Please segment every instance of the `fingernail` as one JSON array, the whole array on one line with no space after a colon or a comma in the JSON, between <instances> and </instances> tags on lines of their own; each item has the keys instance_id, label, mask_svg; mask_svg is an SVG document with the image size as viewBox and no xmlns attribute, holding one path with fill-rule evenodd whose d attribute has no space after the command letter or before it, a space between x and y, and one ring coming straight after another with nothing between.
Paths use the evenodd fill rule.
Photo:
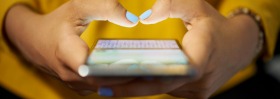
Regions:
<instances>
[{"instance_id":1,"label":"fingernail","mask_svg":"<svg viewBox=\"0 0 280 99\"><path fill-rule=\"evenodd\" d=\"M137 16L128 11L126 13L126 18L133 23L137 23L139 19L138 18Z\"/></svg>"},{"instance_id":2,"label":"fingernail","mask_svg":"<svg viewBox=\"0 0 280 99\"><path fill-rule=\"evenodd\" d=\"M81 77L85 77L88 76L89 72L89 67L85 65L81 65L78 69L78 72Z\"/></svg>"},{"instance_id":3,"label":"fingernail","mask_svg":"<svg viewBox=\"0 0 280 99\"><path fill-rule=\"evenodd\" d=\"M147 19L152 13L152 10L150 9L146 11L140 15L140 19L143 20Z\"/></svg>"},{"instance_id":4,"label":"fingernail","mask_svg":"<svg viewBox=\"0 0 280 99\"><path fill-rule=\"evenodd\" d=\"M113 92L112 89L103 87L102 87L98 89L98 94L101 96L105 96L109 97L113 96Z\"/></svg>"}]
</instances>

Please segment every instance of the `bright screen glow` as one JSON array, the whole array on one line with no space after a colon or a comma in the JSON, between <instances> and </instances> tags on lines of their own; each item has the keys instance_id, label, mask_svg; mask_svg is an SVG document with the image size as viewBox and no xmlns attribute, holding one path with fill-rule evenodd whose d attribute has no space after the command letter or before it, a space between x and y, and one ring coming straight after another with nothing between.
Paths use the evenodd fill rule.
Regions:
<instances>
[{"instance_id":1,"label":"bright screen glow","mask_svg":"<svg viewBox=\"0 0 280 99\"><path fill-rule=\"evenodd\" d=\"M98 40L97 44L89 57L87 61L87 65L89 66L89 75L100 76L148 76L152 75L156 76L171 75L186 75L188 71L188 60L184 53L179 46L175 40Z\"/></svg>"}]
</instances>

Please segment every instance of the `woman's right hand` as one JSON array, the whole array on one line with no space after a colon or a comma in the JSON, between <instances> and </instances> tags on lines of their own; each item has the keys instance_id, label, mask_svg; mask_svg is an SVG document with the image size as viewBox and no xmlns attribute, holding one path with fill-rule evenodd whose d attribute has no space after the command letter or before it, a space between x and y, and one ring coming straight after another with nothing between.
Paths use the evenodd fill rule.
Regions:
<instances>
[{"instance_id":1,"label":"woman's right hand","mask_svg":"<svg viewBox=\"0 0 280 99\"><path fill-rule=\"evenodd\" d=\"M33 11L26 6L19 4L12 7L8 13L5 22L5 27L8 38L19 50L23 55L26 58L33 63L37 64L36 67L42 69L48 73L56 76L69 85L75 90L82 94L86 94L90 91L96 91L96 87L100 85L115 84L125 82L132 79L118 80L103 81L102 79L94 78L83 78L78 75L77 72L79 66L85 63L85 61L88 55L88 47L84 41L79 37L86 28L89 23L94 20L107 20L113 23L123 26L127 27L131 27L137 24L138 18L134 15L128 12L119 4L117 0L71 0L50 13L45 15L41 15Z\"/></svg>"}]
</instances>

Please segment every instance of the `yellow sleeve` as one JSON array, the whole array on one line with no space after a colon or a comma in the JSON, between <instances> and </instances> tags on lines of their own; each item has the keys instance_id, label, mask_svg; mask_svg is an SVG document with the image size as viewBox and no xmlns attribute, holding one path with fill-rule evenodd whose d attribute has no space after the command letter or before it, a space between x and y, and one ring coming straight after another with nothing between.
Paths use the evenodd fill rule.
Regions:
<instances>
[{"instance_id":1,"label":"yellow sleeve","mask_svg":"<svg viewBox=\"0 0 280 99\"><path fill-rule=\"evenodd\" d=\"M223 0L221 3L220 8L220 12L225 15L228 15L230 12L239 7L244 7L248 8L254 12L261 16L263 25L264 26L265 38L264 51L264 55L263 59L266 61L267 61L271 58L272 58L275 48L280 25L280 8L279 4L280 2L277 0Z\"/></svg>"}]
</instances>

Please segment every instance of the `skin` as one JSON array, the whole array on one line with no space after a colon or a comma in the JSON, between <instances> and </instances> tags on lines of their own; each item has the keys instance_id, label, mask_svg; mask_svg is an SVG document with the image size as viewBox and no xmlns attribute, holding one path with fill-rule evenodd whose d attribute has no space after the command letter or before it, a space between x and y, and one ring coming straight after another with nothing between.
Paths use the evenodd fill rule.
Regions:
<instances>
[{"instance_id":1,"label":"skin","mask_svg":"<svg viewBox=\"0 0 280 99\"><path fill-rule=\"evenodd\" d=\"M12 7L9 11L5 20L5 26L8 38L20 51L30 62L34 63L36 67L45 71L49 74L53 75L58 78L71 88L75 90L81 94L86 94L90 92L88 90L96 91L97 87L99 83L106 84L116 84L127 81L131 80L130 78L122 81L117 80L113 80L104 82L103 79L95 78L92 77L88 78L83 78L78 75L77 70L80 65L84 64L89 52L89 49L84 41L79 37L86 28L88 23L95 20L107 20L113 23L123 26L127 27L131 27L136 25L136 23L133 23L126 19L125 15L126 11L116 0L83 0L82 2L79 0L71 0L50 13L45 15L38 14L27 7L23 5L17 5Z\"/></svg>"},{"instance_id":2,"label":"skin","mask_svg":"<svg viewBox=\"0 0 280 99\"><path fill-rule=\"evenodd\" d=\"M158 0L152 8L152 15L141 22L145 24L154 24L168 18L180 18L185 24L188 31L183 39L182 45L193 67L196 71L196 75L192 77L155 77L151 80L147 80L139 78L102 78L90 77L82 78L77 74L78 66L84 64L89 51L87 45L79 37L86 27L88 23L94 20L108 20L116 24L127 27L131 27L137 25L125 19L125 14L126 10L115 0L71 0L49 14L41 15L31 10L23 5L17 5L11 8L7 15L5 22L6 32L10 41L18 48L25 57L33 63L39 64L35 67L40 68L50 74L59 78L73 89L82 94L89 94L85 90L95 91L99 88L104 87L111 88L113 92L114 97L143 96L149 95L162 94L166 93L178 97L201 99L209 98L214 92L240 70L251 62L255 55L258 39L258 26L250 16L244 15L240 15L229 18L225 18L210 5L203 0Z\"/></svg>"}]
</instances>

